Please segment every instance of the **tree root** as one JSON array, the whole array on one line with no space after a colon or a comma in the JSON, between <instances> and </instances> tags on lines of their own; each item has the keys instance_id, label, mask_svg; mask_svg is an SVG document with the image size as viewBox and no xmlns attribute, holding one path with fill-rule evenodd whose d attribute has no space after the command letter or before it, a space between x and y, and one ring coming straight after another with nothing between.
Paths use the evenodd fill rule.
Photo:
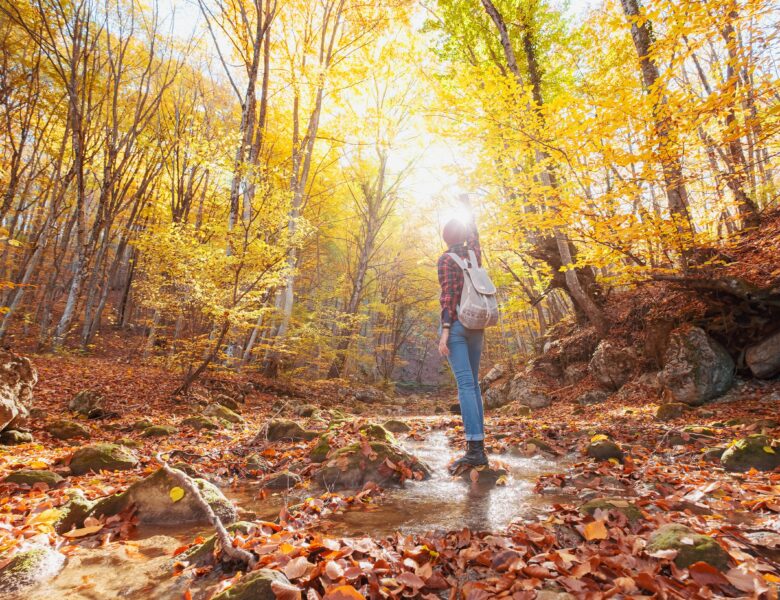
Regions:
<instances>
[{"instance_id":1,"label":"tree root","mask_svg":"<svg viewBox=\"0 0 780 600\"><path fill-rule=\"evenodd\" d=\"M170 467L163 457L161 452L158 452L155 457L165 472L175 480L187 492L191 494L200 508L204 511L215 530L223 552L231 560L244 564L250 569L256 565L256 559L253 554L241 548L235 547L231 536L209 504L203 497L198 488L186 474Z\"/></svg>"}]
</instances>

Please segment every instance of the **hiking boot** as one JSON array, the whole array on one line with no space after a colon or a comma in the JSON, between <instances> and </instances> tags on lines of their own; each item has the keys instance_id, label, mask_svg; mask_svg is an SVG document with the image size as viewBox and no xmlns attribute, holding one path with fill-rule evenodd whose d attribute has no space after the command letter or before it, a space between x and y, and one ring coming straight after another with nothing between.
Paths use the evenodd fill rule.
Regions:
<instances>
[{"instance_id":1,"label":"hiking boot","mask_svg":"<svg viewBox=\"0 0 780 600\"><path fill-rule=\"evenodd\" d=\"M456 474L465 467L473 467L487 465L488 459L484 447L484 441L467 441L467 453L462 457L454 462L449 468L450 474Z\"/></svg>"}]
</instances>

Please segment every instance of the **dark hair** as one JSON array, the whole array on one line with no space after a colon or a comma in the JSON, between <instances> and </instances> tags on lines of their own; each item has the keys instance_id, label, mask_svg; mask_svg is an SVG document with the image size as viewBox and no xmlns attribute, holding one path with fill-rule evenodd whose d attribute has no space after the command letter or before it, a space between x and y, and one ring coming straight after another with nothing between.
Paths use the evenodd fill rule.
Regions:
<instances>
[{"instance_id":1,"label":"dark hair","mask_svg":"<svg viewBox=\"0 0 780 600\"><path fill-rule=\"evenodd\" d=\"M451 247L466 242L467 233L465 225L460 221L456 219L452 219L445 225L442 232L442 236L446 244Z\"/></svg>"}]
</instances>

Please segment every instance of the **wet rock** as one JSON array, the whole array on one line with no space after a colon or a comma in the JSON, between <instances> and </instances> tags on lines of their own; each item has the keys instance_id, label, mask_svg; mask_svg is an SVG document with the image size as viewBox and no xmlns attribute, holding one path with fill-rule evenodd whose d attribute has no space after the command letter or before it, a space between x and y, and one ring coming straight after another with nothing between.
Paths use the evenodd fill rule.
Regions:
<instances>
[{"instance_id":1,"label":"wet rock","mask_svg":"<svg viewBox=\"0 0 780 600\"><path fill-rule=\"evenodd\" d=\"M577 547L582 543L583 538L576 529L570 526L561 524L555 524L553 529L558 545L563 548ZM556 488L556 493L560 493L560 489Z\"/></svg>"},{"instance_id":2,"label":"wet rock","mask_svg":"<svg viewBox=\"0 0 780 600\"><path fill-rule=\"evenodd\" d=\"M201 566L211 561L217 542L217 535L212 535L203 542L190 548L175 558L187 562L191 565L196 565ZM246 536L255 526L252 522L240 521L226 527L229 533L234 534L239 533Z\"/></svg>"},{"instance_id":3,"label":"wet rock","mask_svg":"<svg viewBox=\"0 0 780 600\"><path fill-rule=\"evenodd\" d=\"M29 443L33 442L33 437L31 433L27 431L22 431L14 429L6 429L0 433L0 445L4 445L11 446Z\"/></svg>"},{"instance_id":4,"label":"wet rock","mask_svg":"<svg viewBox=\"0 0 780 600\"><path fill-rule=\"evenodd\" d=\"M585 405L599 404L605 402L609 398L609 394L602 390L589 390L580 395L576 400L577 403L584 406Z\"/></svg>"},{"instance_id":5,"label":"wet rock","mask_svg":"<svg viewBox=\"0 0 780 600\"><path fill-rule=\"evenodd\" d=\"M755 345L748 348L745 355L745 362L755 377L762 379L767 379L780 375L780 330L778 332Z\"/></svg>"},{"instance_id":6,"label":"wet rock","mask_svg":"<svg viewBox=\"0 0 780 600\"><path fill-rule=\"evenodd\" d=\"M600 440L595 442L591 442L587 448L587 455L599 461L606 461L611 459L615 459L622 462L624 458L624 453L618 444L610 440Z\"/></svg>"},{"instance_id":7,"label":"wet rock","mask_svg":"<svg viewBox=\"0 0 780 600\"><path fill-rule=\"evenodd\" d=\"M548 396L544 387L534 378L526 374L517 374L512 379L509 384L507 395L507 402L517 402L530 408L534 409L546 407L552 403L552 399Z\"/></svg>"},{"instance_id":8,"label":"wet rock","mask_svg":"<svg viewBox=\"0 0 780 600\"><path fill-rule=\"evenodd\" d=\"M725 349L698 327L685 326L672 331L664 358L664 368L659 374L659 380L665 389L675 401L694 406L701 405L722 395L730 389L734 381L734 362Z\"/></svg>"},{"instance_id":9,"label":"wet rock","mask_svg":"<svg viewBox=\"0 0 780 600\"><path fill-rule=\"evenodd\" d=\"M275 419L268 422L267 433L267 437L268 441L274 441L285 440L290 441L311 440L318 436L318 432L306 430L300 425L293 421L285 419Z\"/></svg>"},{"instance_id":10,"label":"wet rock","mask_svg":"<svg viewBox=\"0 0 780 600\"><path fill-rule=\"evenodd\" d=\"M581 505L578 510L583 514L593 516L597 510L610 511L616 511L621 513L631 522L635 522L643 518L641 510L635 505L625 500L621 499L600 498L591 500Z\"/></svg>"},{"instance_id":11,"label":"wet rock","mask_svg":"<svg viewBox=\"0 0 780 600\"><path fill-rule=\"evenodd\" d=\"M689 405L679 402L671 402L662 404L659 406L656 412L656 419L663 421L669 421L681 417L684 413L690 409Z\"/></svg>"},{"instance_id":12,"label":"wet rock","mask_svg":"<svg viewBox=\"0 0 780 600\"><path fill-rule=\"evenodd\" d=\"M302 481L301 477L294 473L287 471L283 471L272 475L271 475L263 481L263 487L270 489L289 489L294 487Z\"/></svg>"},{"instance_id":13,"label":"wet rock","mask_svg":"<svg viewBox=\"0 0 780 600\"><path fill-rule=\"evenodd\" d=\"M191 427L196 430L206 429L210 431L219 429L220 427L219 423L215 419L201 415L197 415L186 418L182 422L183 425Z\"/></svg>"},{"instance_id":14,"label":"wet rock","mask_svg":"<svg viewBox=\"0 0 780 600\"><path fill-rule=\"evenodd\" d=\"M205 408L202 414L207 417L212 417L231 423L238 424L242 424L246 421L240 415L228 408L218 403L212 403Z\"/></svg>"},{"instance_id":15,"label":"wet rock","mask_svg":"<svg viewBox=\"0 0 780 600\"><path fill-rule=\"evenodd\" d=\"M96 502L88 500L81 490L75 489L68 492L69 500L63 505L59 507L60 516L54 526L57 533L62 534L76 527L81 526Z\"/></svg>"},{"instance_id":16,"label":"wet rock","mask_svg":"<svg viewBox=\"0 0 780 600\"><path fill-rule=\"evenodd\" d=\"M558 453L545 441L537 437L532 437L525 441L524 448L527 454L534 454L540 451L543 453L553 455Z\"/></svg>"},{"instance_id":17,"label":"wet rock","mask_svg":"<svg viewBox=\"0 0 780 600\"><path fill-rule=\"evenodd\" d=\"M26 426L33 400L33 390L38 380L38 375L36 370L29 359L6 350L0 350L0 431L9 429L13 430Z\"/></svg>"},{"instance_id":18,"label":"wet rock","mask_svg":"<svg viewBox=\"0 0 780 600\"><path fill-rule=\"evenodd\" d=\"M12 473L5 478L4 482L31 486L37 483L46 483L51 489L65 480L64 478L55 472L46 470L19 470Z\"/></svg>"},{"instance_id":19,"label":"wet rock","mask_svg":"<svg viewBox=\"0 0 780 600\"><path fill-rule=\"evenodd\" d=\"M71 471L75 475L82 475L89 472L129 470L135 468L138 464L138 459L124 447L114 444L104 443L80 448L74 452L70 462Z\"/></svg>"},{"instance_id":20,"label":"wet rock","mask_svg":"<svg viewBox=\"0 0 780 600\"><path fill-rule=\"evenodd\" d=\"M597 345L589 364L589 371L600 384L611 390L617 390L627 383L636 367L637 359L635 351L630 348L622 348L608 340L603 340Z\"/></svg>"},{"instance_id":21,"label":"wet rock","mask_svg":"<svg viewBox=\"0 0 780 600\"><path fill-rule=\"evenodd\" d=\"M100 418L107 414L103 405L105 400L103 396L98 392L94 390L83 390L75 395L69 402L68 407L70 411L88 418Z\"/></svg>"},{"instance_id":22,"label":"wet rock","mask_svg":"<svg viewBox=\"0 0 780 600\"><path fill-rule=\"evenodd\" d=\"M688 527L678 524L669 524L662 527L652 534L645 549L648 554L664 550L677 550L678 554L674 559L675 564L681 568L686 568L697 562L704 562L722 571L728 570L729 554L711 537L697 533Z\"/></svg>"},{"instance_id":23,"label":"wet rock","mask_svg":"<svg viewBox=\"0 0 780 600\"><path fill-rule=\"evenodd\" d=\"M251 572L245 576L241 578L237 584L214 596L212 600L275 600L277 597L273 590L273 584L290 585L289 581L285 575L279 571L268 569L260 569Z\"/></svg>"},{"instance_id":24,"label":"wet rock","mask_svg":"<svg viewBox=\"0 0 780 600\"><path fill-rule=\"evenodd\" d=\"M504 485L508 478L509 474L507 470L499 467L492 468L488 465L483 467L467 467L460 470L457 474L465 481L481 486L489 486Z\"/></svg>"},{"instance_id":25,"label":"wet rock","mask_svg":"<svg viewBox=\"0 0 780 600\"><path fill-rule=\"evenodd\" d=\"M58 552L46 546L35 546L17 553L6 566L0 569L0 589L5 593L11 593L41 582L47 581L57 575L65 563L65 556Z\"/></svg>"},{"instance_id":26,"label":"wet rock","mask_svg":"<svg viewBox=\"0 0 780 600\"><path fill-rule=\"evenodd\" d=\"M214 400L219 404L237 413L238 413L240 407L238 402L232 398L224 394L218 394Z\"/></svg>"},{"instance_id":27,"label":"wet rock","mask_svg":"<svg viewBox=\"0 0 780 600\"><path fill-rule=\"evenodd\" d=\"M54 438L62 440L77 439L90 439L90 431L83 425L76 422L62 419L52 422L46 425L44 429Z\"/></svg>"},{"instance_id":28,"label":"wet rock","mask_svg":"<svg viewBox=\"0 0 780 600\"><path fill-rule=\"evenodd\" d=\"M144 430L143 437L166 437L174 434L177 432L177 428L173 426L167 425L154 425Z\"/></svg>"},{"instance_id":29,"label":"wet rock","mask_svg":"<svg viewBox=\"0 0 780 600\"><path fill-rule=\"evenodd\" d=\"M197 502L193 494L181 487L180 481L160 468L158 471L131 485L125 492L104 498L96 503L90 512L90 516L108 516L120 513L131 505L135 505L140 523L159 524L208 523L208 517ZM236 521L237 515L235 507L216 486L202 479L194 479L179 470L180 475L196 486L206 502L224 523ZM181 488L185 495L175 501L171 494L172 488Z\"/></svg>"},{"instance_id":30,"label":"wet rock","mask_svg":"<svg viewBox=\"0 0 780 600\"><path fill-rule=\"evenodd\" d=\"M365 445L357 443L335 450L315 475L318 482L328 489L356 489L362 487L366 482L371 481L381 486L396 485L401 481L398 469L406 469L405 473L407 477L411 476L422 479L430 478L430 469L415 457L400 448L382 442L372 441Z\"/></svg>"},{"instance_id":31,"label":"wet rock","mask_svg":"<svg viewBox=\"0 0 780 600\"><path fill-rule=\"evenodd\" d=\"M359 429L361 433L370 440L384 442L390 444L394 444L396 441L392 433L391 433L381 425L373 423L369 423Z\"/></svg>"},{"instance_id":32,"label":"wet rock","mask_svg":"<svg viewBox=\"0 0 780 600\"><path fill-rule=\"evenodd\" d=\"M726 450L721 457L721 462L726 470L734 472L744 472L754 468L760 471L771 471L780 466L780 445L764 434L755 434L739 440Z\"/></svg>"},{"instance_id":33,"label":"wet rock","mask_svg":"<svg viewBox=\"0 0 780 600\"><path fill-rule=\"evenodd\" d=\"M390 419L383 424L383 427L388 431L392 433L403 433L408 432L412 429L406 422L395 419Z\"/></svg>"}]
</instances>

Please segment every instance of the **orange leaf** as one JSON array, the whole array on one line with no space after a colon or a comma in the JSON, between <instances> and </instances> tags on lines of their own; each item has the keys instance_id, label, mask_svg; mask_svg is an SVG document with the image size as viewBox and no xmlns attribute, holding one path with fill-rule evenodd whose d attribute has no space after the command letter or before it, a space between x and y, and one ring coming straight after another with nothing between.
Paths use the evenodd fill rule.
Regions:
<instances>
[{"instance_id":1,"label":"orange leaf","mask_svg":"<svg viewBox=\"0 0 780 600\"><path fill-rule=\"evenodd\" d=\"M597 520L584 525L584 536L587 541L607 539L608 534L603 520Z\"/></svg>"},{"instance_id":2,"label":"orange leaf","mask_svg":"<svg viewBox=\"0 0 780 600\"><path fill-rule=\"evenodd\" d=\"M351 585L342 585L330 589L323 598L323 600L365 600L365 597L361 594Z\"/></svg>"}]
</instances>

